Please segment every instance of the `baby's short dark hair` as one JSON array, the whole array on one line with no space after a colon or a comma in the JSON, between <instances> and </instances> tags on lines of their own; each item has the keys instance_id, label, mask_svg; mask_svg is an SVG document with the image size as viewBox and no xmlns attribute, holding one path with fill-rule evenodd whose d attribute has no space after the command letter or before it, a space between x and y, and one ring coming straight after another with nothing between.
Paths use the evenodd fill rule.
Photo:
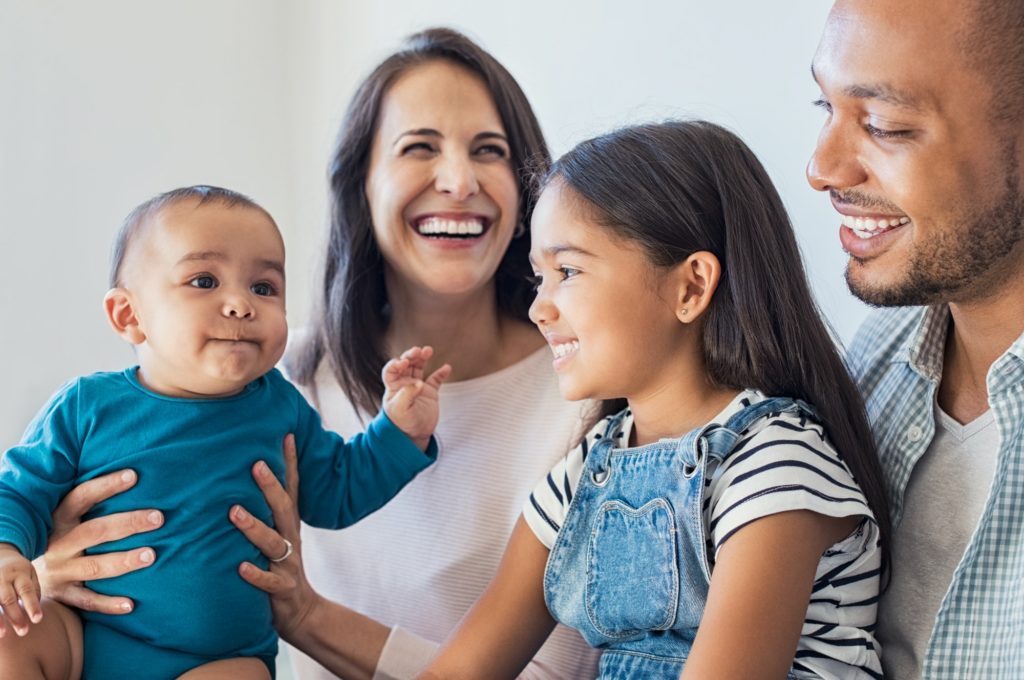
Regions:
<instances>
[{"instance_id":1,"label":"baby's short dark hair","mask_svg":"<svg viewBox=\"0 0 1024 680\"><path fill-rule=\"evenodd\" d=\"M144 225L165 209L182 202L191 200L197 202L197 207L209 203L219 203L228 207L241 207L255 209L264 213L273 224L274 221L267 211L246 195L229 189L207 185L195 185L171 190L151 198L133 209L125 219L115 240L112 252L109 284L111 288L122 286L121 275L123 266L129 246Z\"/></svg>"}]
</instances>

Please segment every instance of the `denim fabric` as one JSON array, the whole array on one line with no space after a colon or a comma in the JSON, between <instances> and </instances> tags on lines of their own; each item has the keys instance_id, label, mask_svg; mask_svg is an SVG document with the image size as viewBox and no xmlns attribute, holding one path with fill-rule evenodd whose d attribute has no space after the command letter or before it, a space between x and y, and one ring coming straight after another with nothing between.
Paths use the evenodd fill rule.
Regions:
<instances>
[{"instance_id":1,"label":"denim fabric","mask_svg":"<svg viewBox=\"0 0 1024 680\"><path fill-rule=\"evenodd\" d=\"M749 424L770 414L800 409L814 415L806 404L786 398L770 398L736 412L724 426L712 423L691 431L680 439L668 439L635 448L615 448L614 443L625 412L615 416L587 456L579 486L550 554L545 573L545 602L556 620L578 630L592 646L603 650L599 678L678 679L700 624L710 582L707 535L702 510L710 461L726 459Z\"/></svg>"}]
</instances>

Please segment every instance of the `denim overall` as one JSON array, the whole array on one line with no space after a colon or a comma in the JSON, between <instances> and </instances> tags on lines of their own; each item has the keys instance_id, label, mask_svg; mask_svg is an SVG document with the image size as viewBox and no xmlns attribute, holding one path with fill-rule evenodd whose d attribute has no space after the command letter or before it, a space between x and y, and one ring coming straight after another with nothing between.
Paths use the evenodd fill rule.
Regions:
<instances>
[{"instance_id":1,"label":"denim overall","mask_svg":"<svg viewBox=\"0 0 1024 680\"><path fill-rule=\"evenodd\" d=\"M678 679L693 643L707 599L710 579L709 547L702 511L710 458L720 462L729 456L742 434L753 422L770 414L799 410L813 414L807 404L787 398L770 398L747 407L730 417L724 427L713 423L691 431L680 439L667 439L635 448L615 447L625 411L617 415L591 449L585 461L579 485L547 562L544 581L546 603L555 620L578 630L589 644L604 651L600 664L600 678Z\"/></svg>"}]
</instances>

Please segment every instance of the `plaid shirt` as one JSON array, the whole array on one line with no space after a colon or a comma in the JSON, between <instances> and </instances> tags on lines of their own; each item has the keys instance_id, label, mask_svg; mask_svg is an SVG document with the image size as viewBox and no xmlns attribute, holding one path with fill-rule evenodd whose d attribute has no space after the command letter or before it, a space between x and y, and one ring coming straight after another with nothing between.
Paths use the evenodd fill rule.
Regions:
<instances>
[{"instance_id":1,"label":"plaid shirt","mask_svg":"<svg viewBox=\"0 0 1024 680\"><path fill-rule=\"evenodd\" d=\"M923 677L932 680L956 679L1019 680L1024 677L1024 336L1019 337L991 366L986 381L990 404L1001 438L994 480L976 530L954 572L952 582L942 602L924 660ZM946 305L926 308L892 308L873 313L861 328L848 353L848 363L866 401L888 487L894 526L902 516L904 493L915 464L929 446L935 431L934 406L942 368L949 312Z\"/></svg>"}]
</instances>

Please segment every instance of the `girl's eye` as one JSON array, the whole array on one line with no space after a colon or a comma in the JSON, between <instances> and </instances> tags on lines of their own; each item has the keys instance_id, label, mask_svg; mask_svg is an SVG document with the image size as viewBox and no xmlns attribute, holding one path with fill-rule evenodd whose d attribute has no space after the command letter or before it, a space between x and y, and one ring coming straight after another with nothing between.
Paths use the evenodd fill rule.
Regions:
<instances>
[{"instance_id":1,"label":"girl's eye","mask_svg":"<svg viewBox=\"0 0 1024 680\"><path fill-rule=\"evenodd\" d=\"M539 289L543 281L543 277L538 274L534 274L532 275L528 275L525 277L527 281L535 292Z\"/></svg>"},{"instance_id":2,"label":"girl's eye","mask_svg":"<svg viewBox=\"0 0 1024 680\"><path fill-rule=\"evenodd\" d=\"M564 281L574 277L582 272L580 270L572 267L566 266L560 266L557 270L562 276L562 280Z\"/></svg>"},{"instance_id":3,"label":"girl's eye","mask_svg":"<svg viewBox=\"0 0 1024 680\"><path fill-rule=\"evenodd\" d=\"M251 289L253 293L259 296L272 296L276 293L276 289L272 284L265 282L260 282L252 285Z\"/></svg>"},{"instance_id":4,"label":"girl's eye","mask_svg":"<svg viewBox=\"0 0 1024 680\"><path fill-rule=\"evenodd\" d=\"M195 277L189 281L189 285L197 288L206 289L211 289L217 287L217 281L213 276L207 275L201 275Z\"/></svg>"}]
</instances>

